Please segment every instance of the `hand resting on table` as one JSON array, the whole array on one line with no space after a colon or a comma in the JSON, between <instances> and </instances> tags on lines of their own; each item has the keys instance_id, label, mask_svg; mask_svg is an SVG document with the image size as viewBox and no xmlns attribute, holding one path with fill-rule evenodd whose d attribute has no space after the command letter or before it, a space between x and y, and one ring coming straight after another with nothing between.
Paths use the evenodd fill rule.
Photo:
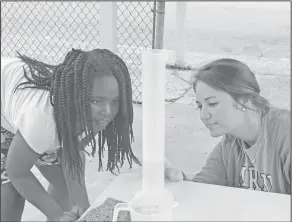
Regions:
<instances>
[{"instance_id":1,"label":"hand resting on table","mask_svg":"<svg viewBox=\"0 0 292 222\"><path fill-rule=\"evenodd\" d=\"M164 162L165 166L165 178L166 178L173 182L178 182L183 181L184 177L184 176L181 170L178 169L165 158Z\"/></svg>"}]
</instances>

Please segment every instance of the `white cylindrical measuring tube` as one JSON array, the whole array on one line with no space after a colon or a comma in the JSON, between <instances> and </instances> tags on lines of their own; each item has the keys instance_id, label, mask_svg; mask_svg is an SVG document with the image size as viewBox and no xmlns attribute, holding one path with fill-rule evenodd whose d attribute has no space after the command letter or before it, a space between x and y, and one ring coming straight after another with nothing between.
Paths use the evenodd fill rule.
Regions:
<instances>
[{"instance_id":1,"label":"white cylindrical measuring tube","mask_svg":"<svg viewBox=\"0 0 292 222\"><path fill-rule=\"evenodd\" d=\"M142 188L144 192L151 192L158 193L164 191L164 167L165 145L165 90L166 68L166 64L168 56L167 52L162 50L145 50L142 55L142 131L143 139L142 143L143 149L143 171Z\"/></svg>"}]
</instances>

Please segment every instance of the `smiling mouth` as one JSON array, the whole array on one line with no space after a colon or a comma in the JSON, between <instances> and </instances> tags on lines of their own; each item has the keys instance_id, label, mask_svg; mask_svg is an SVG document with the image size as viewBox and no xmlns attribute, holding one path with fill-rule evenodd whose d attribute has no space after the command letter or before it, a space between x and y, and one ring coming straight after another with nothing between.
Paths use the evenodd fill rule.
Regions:
<instances>
[{"instance_id":1,"label":"smiling mouth","mask_svg":"<svg viewBox=\"0 0 292 222\"><path fill-rule=\"evenodd\" d=\"M100 121L97 121L94 126L96 127L94 128L99 130L98 131L103 129L111 122L107 120L103 121L104 120Z\"/></svg>"},{"instance_id":2,"label":"smiling mouth","mask_svg":"<svg viewBox=\"0 0 292 222\"><path fill-rule=\"evenodd\" d=\"M111 122L107 120L103 121L105 120L101 120L99 121L93 122L93 133L96 134L100 131L105 129L106 127L106 126ZM83 129L81 134L80 134L78 138L80 141L82 137L83 139L85 136L85 129Z\"/></svg>"},{"instance_id":3,"label":"smiling mouth","mask_svg":"<svg viewBox=\"0 0 292 222\"><path fill-rule=\"evenodd\" d=\"M96 134L101 131L103 130L109 125L110 121L96 121L98 122L94 122L93 125L93 130L95 134Z\"/></svg>"}]
</instances>

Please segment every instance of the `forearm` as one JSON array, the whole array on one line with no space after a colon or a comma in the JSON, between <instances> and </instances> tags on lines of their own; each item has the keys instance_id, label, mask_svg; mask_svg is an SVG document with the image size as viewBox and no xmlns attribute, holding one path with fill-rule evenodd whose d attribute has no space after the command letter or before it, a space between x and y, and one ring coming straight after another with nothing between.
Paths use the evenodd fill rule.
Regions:
<instances>
[{"instance_id":1,"label":"forearm","mask_svg":"<svg viewBox=\"0 0 292 222\"><path fill-rule=\"evenodd\" d=\"M72 206L76 205L84 207L87 205L89 205L89 201L85 182L85 156L83 151L80 151L80 155L82 160L82 168L83 166L81 178L79 182L77 175L73 180L73 178L69 172L69 168L67 166L63 160L62 162L62 167L64 175L68 189L71 201L71 203L74 205Z\"/></svg>"},{"instance_id":2,"label":"forearm","mask_svg":"<svg viewBox=\"0 0 292 222\"><path fill-rule=\"evenodd\" d=\"M46 217L52 220L63 214L63 212L61 208L51 197L46 191L44 188L32 172L27 172L25 175L21 176L10 176L10 179L13 185L17 190L23 197L37 208L43 213L47 216Z\"/></svg>"},{"instance_id":3,"label":"forearm","mask_svg":"<svg viewBox=\"0 0 292 222\"><path fill-rule=\"evenodd\" d=\"M79 184L79 182L77 178L76 177L74 181L72 177L68 177L67 179L66 177L66 181L69 193L71 202L73 206L76 205L80 206L80 205L84 206L89 205L89 201L86 187L84 178L81 178L81 184Z\"/></svg>"},{"instance_id":4,"label":"forearm","mask_svg":"<svg viewBox=\"0 0 292 222\"><path fill-rule=\"evenodd\" d=\"M218 169L211 170L213 169L206 169L206 166L202 168L200 172L192 173L181 172L183 173L183 180L187 181L191 181L201 183L211 184L218 185L226 186L226 176L220 176L220 172L221 173Z\"/></svg>"}]
</instances>

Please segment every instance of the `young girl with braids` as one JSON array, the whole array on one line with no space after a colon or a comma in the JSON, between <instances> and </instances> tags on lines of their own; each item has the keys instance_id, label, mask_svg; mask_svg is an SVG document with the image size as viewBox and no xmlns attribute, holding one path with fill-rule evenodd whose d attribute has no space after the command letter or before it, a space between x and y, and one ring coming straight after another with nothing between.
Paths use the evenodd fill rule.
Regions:
<instances>
[{"instance_id":1,"label":"young girl with braids","mask_svg":"<svg viewBox=\"0 0 292 222\"><path fill-rule=\"evenodd\" d=\"M141 164L133 153L131 147L133 135L132 125L133 121L132 93L130 76L127 68L122 59L108 50L102 49L97 49L90 51L72 50L66 56L64 61L56 66L46 64L19 54L18 59L1 58L1 221L20 221L26 199L46 215L47 219L51 221L75 221L80 213L76 209L86 210L89 206L84 176L85 158L84 149L89 143L92 147L92 156L98 146L99 168L102 169L102 157L105 144L108 148L108 157L107 170L112 171L121 167L126 157L131 167L133 159L136 164ZM50 184L48 193L30 170L35 165ZM70 212L73 206L79 207ZM97 134L98 140L94 140Z\"/></svg>"}]
</instances>

